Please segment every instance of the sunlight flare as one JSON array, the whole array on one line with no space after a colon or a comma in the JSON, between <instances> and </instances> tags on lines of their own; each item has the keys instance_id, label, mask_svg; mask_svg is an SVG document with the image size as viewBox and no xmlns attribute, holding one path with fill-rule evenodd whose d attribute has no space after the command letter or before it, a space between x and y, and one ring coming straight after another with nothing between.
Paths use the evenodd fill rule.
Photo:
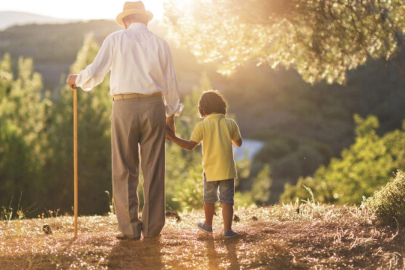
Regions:
<instances>
[{"instance_id":1,"label":"sunlight flare","mask_svg":"<svg viewBox=\"0 0 405 270\"><path fill-rule=\"evenodd\" d=\"M17 1L0 1L0 11L17 11L37 14L56 18L67 19L89 20L94 19L108 19L113 20L122 9L126 1L124 0L103 2L92 0L83 1L77 0L72 0L61 8L60 1L42 0L34 1L22 0ZM163 0L149 0L144 2L146 9L151 11L154 15L154 19L161 20L163 13Z\"/></svg>"}]
</instances>

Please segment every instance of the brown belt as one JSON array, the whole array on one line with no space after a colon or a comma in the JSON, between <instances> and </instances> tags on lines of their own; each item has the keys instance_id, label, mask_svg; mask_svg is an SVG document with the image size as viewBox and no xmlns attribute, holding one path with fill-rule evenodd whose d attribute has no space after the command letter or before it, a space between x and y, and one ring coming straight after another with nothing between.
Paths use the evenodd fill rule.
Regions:
<instances>
[{"instance_id":1,"label":"brown belt","mask_svg":"<svg viewBox=\"0 0 405 270\"><path fill-rule=\"evenodd\" d=\"M157 96L162 96L162 92L156 92L158 93L148 94L149 95L143 94L134 93L132 94L122 94L114 95L113 97L113 101L118 100L135 99L141 98L145 98Z\"/></svg>"}]
</instances>

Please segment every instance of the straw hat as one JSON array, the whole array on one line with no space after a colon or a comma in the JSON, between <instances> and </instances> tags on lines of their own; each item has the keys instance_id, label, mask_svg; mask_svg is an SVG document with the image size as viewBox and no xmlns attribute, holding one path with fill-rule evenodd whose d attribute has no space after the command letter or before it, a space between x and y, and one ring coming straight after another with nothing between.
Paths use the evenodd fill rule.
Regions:
<instances>
[{"instance_id":1,"label":"straw hat","mask_svg":"<svg viewBox=\"0 0 405 270\"><path fill-rule=\"evenodd\" d=\"M125 26L123 19L124 18L129 15L134 14L142 14L147 15L148 19L148 21L152 20L153 16L153 14L145 9L145 7L142 1L138 1L134 2L126 2L124 5L123 12L122 12L116 17L116 21L119 25L124 26Z\"/></svg>"}]
</instances>

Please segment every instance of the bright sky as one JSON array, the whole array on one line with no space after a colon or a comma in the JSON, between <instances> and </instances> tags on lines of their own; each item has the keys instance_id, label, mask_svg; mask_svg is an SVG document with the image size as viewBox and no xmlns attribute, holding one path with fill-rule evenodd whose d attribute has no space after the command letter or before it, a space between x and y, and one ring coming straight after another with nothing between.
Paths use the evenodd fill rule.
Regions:
<instances>
[{"instance_id":1,"label":"bright sky","mask_svg":"<svg viewBox=\"0 0 405 270\"><path fill-rule=\"evenodd\" d=\"M26 12L58 18L67 19L81 19L85 20L96 19L114 19L123 9L124 3L127 1L117 0L111 1L89 0L69 0L65 1L57 0L0 0L0 11L17 11ZM155 19L161 19L163 12L163 0L143 0L145 8L153 13Z\"/></svg>"}]
</instances>

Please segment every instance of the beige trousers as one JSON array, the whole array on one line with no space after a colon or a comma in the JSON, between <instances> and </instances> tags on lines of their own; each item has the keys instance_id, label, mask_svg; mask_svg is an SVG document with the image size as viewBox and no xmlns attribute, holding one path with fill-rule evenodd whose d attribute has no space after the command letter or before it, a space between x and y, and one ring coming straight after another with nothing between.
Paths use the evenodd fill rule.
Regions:
<instances>
[{"instance_id":1,"label":"beige trousers","mask_svg":"<svg viewBox=\"0 0 405 270\"><path fill-rule=\"evenodd\" d=\"M143 237L153 237L159 235L165 222L165 108L162 97L151 97L113 101L112 115L111 119L112 125L112 180L115 209L118 222L118 230L128 237L139 237L142 231ZM137 192L139 181L139 162L141 164L144 180L143 188L144 194L144 204L142 214L142 220L139 219L139 201Z\"/></svg>"}]
</instances>

